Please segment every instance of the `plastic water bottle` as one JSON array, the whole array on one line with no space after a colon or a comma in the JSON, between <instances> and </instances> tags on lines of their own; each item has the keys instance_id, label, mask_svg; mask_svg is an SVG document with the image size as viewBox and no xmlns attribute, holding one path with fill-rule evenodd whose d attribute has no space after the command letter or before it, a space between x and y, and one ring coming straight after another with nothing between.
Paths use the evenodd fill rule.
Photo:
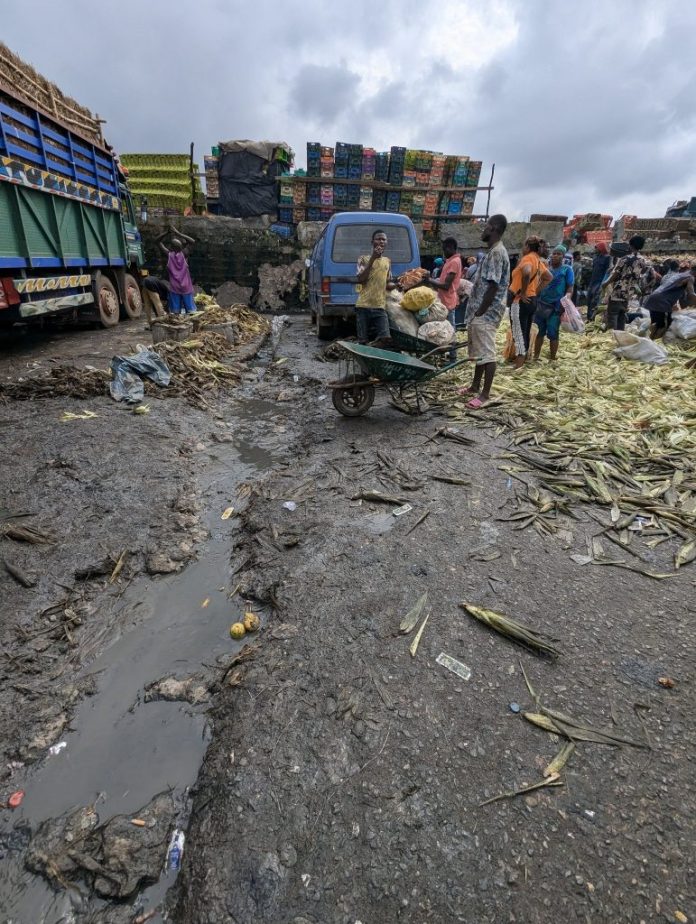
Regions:
<instances>
[{"instance_id":1,"label":"plastic water bottle","mask_svg":"<svg viewBox=\"0 0 696 924\"><path fill-rule=\"evenodd\" d=\"M167 869L170 871L179 871L184 847L185 836L184 832L179 829L174 829L168 850L167 859Z\"/></svg>"}]
</instances>

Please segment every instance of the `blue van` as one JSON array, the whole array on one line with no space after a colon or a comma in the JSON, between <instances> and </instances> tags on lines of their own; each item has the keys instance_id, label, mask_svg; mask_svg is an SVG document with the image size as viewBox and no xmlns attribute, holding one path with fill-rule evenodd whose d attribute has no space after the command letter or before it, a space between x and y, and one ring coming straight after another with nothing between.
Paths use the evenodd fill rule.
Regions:
<instances>
[{"instance_id":1,"label":"blue van","mask_svg":"<svg viewBox=\"0 0 696 924\"><path fill-rule=\"evenodd\" d=\"M413 224L407 216L397 213L367 212L344 212L332 216L313 248L308 264L308 282L310 306L320 340L329 340L335 336L337 320L346 320L354 315L356 298L356 269L359 256L371 254L373 232L379 229L387 234L388 244L384 255L391 259L392 274L394 278L409 269L420 267L419 245Z\"/></svg>"}]
</instances>

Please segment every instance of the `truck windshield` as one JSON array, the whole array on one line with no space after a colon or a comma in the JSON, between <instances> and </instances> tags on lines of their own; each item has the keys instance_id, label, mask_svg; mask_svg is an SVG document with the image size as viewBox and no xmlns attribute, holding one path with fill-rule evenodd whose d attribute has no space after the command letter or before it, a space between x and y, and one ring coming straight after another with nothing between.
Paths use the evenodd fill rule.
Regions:
<instances>
[{"instance_id":1,"label":"truck windshield","mask_svg":"<svg viewBox=\"0 0 696 924\"><path fill-rule=\"evenodd\" d=\"M409 229L402 225L365 223L340 225L336 228L332 250L332 260L336 263L356 264L358 259L362 255L370 255L372 247L371 242L373 232L383 229L387 236L388 243L385 255L389 257L392 263L409 263L413 257Z\"/></svg>"}]
</instances>

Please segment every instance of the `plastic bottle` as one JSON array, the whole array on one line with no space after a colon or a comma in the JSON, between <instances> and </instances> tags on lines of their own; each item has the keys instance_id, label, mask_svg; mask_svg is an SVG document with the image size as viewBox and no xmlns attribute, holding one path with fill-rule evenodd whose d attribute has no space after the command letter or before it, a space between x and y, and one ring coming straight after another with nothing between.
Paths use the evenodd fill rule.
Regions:
<instances>
[{"instance_id":1,"label":"plastic bottle","mask_svg":"<svg viewBox=\"0 0 696 924\"><path fill-rule=\"evenodd\" d=\"M184 847L185 836L184 832L179 829L175 829L172 835L167 855L167 869L170 871L179 871Z\"/></svg>"}]
</instances>

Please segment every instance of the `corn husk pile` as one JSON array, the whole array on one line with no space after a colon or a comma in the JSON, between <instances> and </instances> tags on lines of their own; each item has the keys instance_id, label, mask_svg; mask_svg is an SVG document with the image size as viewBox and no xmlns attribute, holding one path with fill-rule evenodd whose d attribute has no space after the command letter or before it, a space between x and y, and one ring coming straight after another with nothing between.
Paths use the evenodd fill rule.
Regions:
<instances>
[{"instance_id":1,"label":"corn husk pile","mask_svg":"<svg viewBox=\"0 0 696 924\"><path fill-rule=\"evenodd\" d=\"M596 509L590 512L603 528L584 553L571 556L577 564L614 565L661 580L696 559L696 377L688 365L689 355L679 350L670 351L670 362L662 367L615 359L610 334L591 332L584 336L565 335L561 339L558 362L529 364L520 372L500 370L493 387L497 401L472 415L456 388L470 384L471 370L451 374L446 383L438 382L436 398L449 407L449 415L487 424L494 422L513 435L510 449L500 466L524 486L525 494L516 493L517 508L500 518L515 522L517 530L532 526L543 534L554 533L558 515L571 513L575 504L592 504ZM672 568L656 570L653 550L666 543ZM535 471L538 487L519 474Z\"/></svg>"},{"instance_id":2,"label":"corn husk pile","mask_svg":"<svg viewBox=\"0 0 696 924\"><path fill-rule=\"evenodd\" d=\"M244 344L260 336L268 334L271 328L268 320L244 304L237 304L224 308L218 304L212 296L201 294L195 296L195 303L200 312L193 317L194 330L201 330L213 326L230 324L235 326L240 344Z\"/></svg>"},{"instance_id":3,"label":"corn husk pile","mask_svg":"<svg viewBox=\"0 0 696 924\"><path fill-rule=\"evenodd\" d=\"M65 365L53 367L48 373L23 381L9 382L4 384L0 383L0 400L32 400L41 398L64 397L83 399L106 394L111 376L109 372L93 369L81 369Z\"/></svg>"},{"instance_id":4,"label":"corn husk pile","mask_svg":"<svg viewBox=\"0 0 696 924\"><path fill-rule=\"evenodd\" d=\"M172 374L171 384L165 389L160 389L146 382L147 392L161 396L181 395L188 398L195 406L207 407L206 393L219 391L222 386L237 382L241 377L243 371L240 364L228 362L233 347L224 335L212 332L201 332L200 336L184 341L166 341L158 344L155 350L167 364Z\"/></svg>"}]
</instances>

